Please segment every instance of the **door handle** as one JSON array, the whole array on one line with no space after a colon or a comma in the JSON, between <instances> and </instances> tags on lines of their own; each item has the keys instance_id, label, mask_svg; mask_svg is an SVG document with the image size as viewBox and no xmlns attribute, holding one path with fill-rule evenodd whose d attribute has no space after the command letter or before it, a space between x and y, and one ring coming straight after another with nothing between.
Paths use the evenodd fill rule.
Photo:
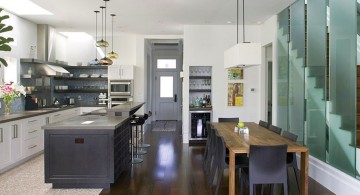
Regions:
<instances>
[{"instance_id":1,"label":"door handle","mask_svg":"<svg viewBox=\"0 0 360 195\"><path fill-rule=\"evenodd\" d=\"M174 102L177 102L177 94L174 94Z\"/></svg>"}]
</instances>

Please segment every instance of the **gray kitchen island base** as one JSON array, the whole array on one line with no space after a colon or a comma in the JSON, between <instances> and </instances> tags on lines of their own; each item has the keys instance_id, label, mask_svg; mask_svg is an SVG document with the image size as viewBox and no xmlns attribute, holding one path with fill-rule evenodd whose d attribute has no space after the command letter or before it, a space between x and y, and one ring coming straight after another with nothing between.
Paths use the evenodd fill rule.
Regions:
<instances>
[{"instance_id":1,"label":"gray kitchen island base","mask_svg":"<svg viewBox=\"0 0 360 195\"><path fill-rule=\"evenodd\" d=\"M130 132L129 119L124 117L118 117L114 118L105 116L79 116L71 120L62 122L58 124L49 125L44 127L45 143L45 148L44 152L45 158L45 183L52 183L54 188L109 188L110 184L114 183L120 174L126 169L130 167L130 157L129 148ZM80 125L76 126L77 123L82 124L87 121L93 121L93 125Z\"/></svg>"}]
</instances>

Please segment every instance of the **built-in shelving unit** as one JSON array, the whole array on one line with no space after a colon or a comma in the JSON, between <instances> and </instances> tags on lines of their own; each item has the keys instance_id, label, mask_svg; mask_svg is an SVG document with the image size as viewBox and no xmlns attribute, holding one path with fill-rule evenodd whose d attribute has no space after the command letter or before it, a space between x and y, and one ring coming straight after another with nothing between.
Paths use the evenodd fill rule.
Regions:
<instances>
[{"instance_id":1,"label":"built-in shelving unit","mask_svg":"<svg viewBox=\"0 0 360 195\"><path fill-rule=\"evenodd\" d=\"M107 93L107 88L108 82L107 73L108 66L95 65L93 66L73 66L60 62L52 62L36 59L27 58L23 59L20 59L21 66L20 73L20 83L27 88L27 94L39 99L46 99L47 105L43 106L50 106L55 98L59 100L61 104L65 104L65 97L70 98L77 98L83 104L98 104L97 100L99 96L99 93ZM67 70L70 74L58 75L57 76L43 75L38 69L44 64L62 67Z\"/></svg>"},{"instance_id":2,"label":"built-in shelving unit","mask_svg":"<svg viewBox=\"0 0 360 195\"><path fill-rule=\"evenodd\" d=\"M212 67L208 66L189 66L189 100L190 104L189 107L190 115L189 113L190 119L190 130L189 135L190 133L189 143L192 144L205 143L207 138L206 121L211 121L212 114L211 97L211 83Z\"/></svg>"}]
</instances>

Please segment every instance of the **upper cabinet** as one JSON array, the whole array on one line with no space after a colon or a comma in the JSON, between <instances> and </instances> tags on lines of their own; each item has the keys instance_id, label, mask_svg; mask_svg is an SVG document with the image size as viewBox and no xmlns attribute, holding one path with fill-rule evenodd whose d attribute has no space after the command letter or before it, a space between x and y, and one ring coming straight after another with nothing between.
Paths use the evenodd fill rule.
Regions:
<instances>
[{"instance_id":1,"label":"upper cabinet","mask_svg":"<svg viewBox=\"0 0 360 195\"><path fill-rule=\"evenodd\" d=\"M134 66L130 65L113 65L108 67L108 79L111 80L133 80L134 78Z\"/></svg>"}]
</instances>

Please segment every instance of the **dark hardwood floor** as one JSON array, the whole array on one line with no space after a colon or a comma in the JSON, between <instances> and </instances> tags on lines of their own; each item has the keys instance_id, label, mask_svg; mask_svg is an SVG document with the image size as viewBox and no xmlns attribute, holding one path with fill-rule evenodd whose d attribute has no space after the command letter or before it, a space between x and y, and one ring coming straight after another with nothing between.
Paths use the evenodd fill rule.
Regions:
<instances>
[{"instance_id":1,"label":"dark hardwood floor","mask_svg":"<svg viewBox=\"0 0 360 195\"><path fill-rule=\"evenodd\" d=\"M148 153L143 156L144 162L134 165L120 176L116 183L112 185L110 189L105 189L99 194L104 195L192 195L210 195L215 193L215 186L209 186L208 181L208 177L203 170L202 166L204 146L190 146L187 144L183 144L180 129L180 124L176 131L157 131L147 130L145 134L145 142L151 144L151 147L146 149ZM309 177L309 195L332 195L333 193L328 190ZM225 170L222 180L219 194L224 195L228 195L228 172ZM289 194L294 195L298 194L296 185L294 175L290 175L290 185ZM281 191L281 186L275 186L276 191ZM236 194L240 194L239 189L239 185L237 185ZM265 194L269 194L265 185ZM238 175L235 180L238 184Z\"/></svg>"}]
</instances>

